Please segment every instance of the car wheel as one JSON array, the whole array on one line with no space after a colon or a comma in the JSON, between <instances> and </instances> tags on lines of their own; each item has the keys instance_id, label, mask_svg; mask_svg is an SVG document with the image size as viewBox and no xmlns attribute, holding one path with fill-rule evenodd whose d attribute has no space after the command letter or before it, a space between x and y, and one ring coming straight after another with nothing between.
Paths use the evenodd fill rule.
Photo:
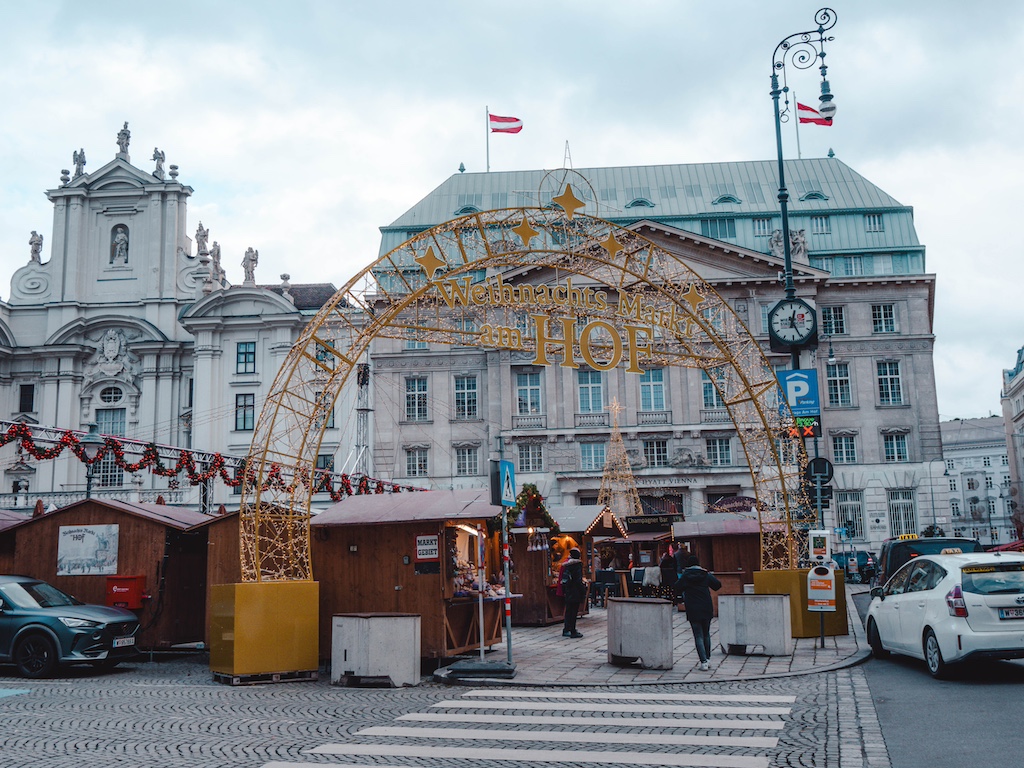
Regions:
<instances>
[{"instance_id":1,"label":"car wheel","mask_svg":"<svg viewBox=\"0 0 1024 768\"><path fill-rule=\"evenodd\" d=\"M57 651L53 642L47 635L37 632L26 635L19 640L13 654L13 659L19 672L24 678L38 679L52 676L57 668Z\"/></svg>"},{"instance_id":2,"label":"car wheel","mask_svg":"<svg viewBox=\"0 0 1024 768\"><path fill-rule=\"evenodd\" d=\"M874 657L880 659L889 658L890 652L884 648L876 624L873 619L868 621L867 632L867 638Z\"/></svg>"},{"instance_id":3,"label":"car wheel","mask_svg":"<svg viewBox=\"0 0 1024 768\"><path fill-rule=\"evenodd\" d=\"M940 647L933 630L929 628L926 630L923 645L925 658L928 670L933 677L937 679L943 679L948 675L949 669L949 665L943 660Z\"/></svg>"}]
</instances>

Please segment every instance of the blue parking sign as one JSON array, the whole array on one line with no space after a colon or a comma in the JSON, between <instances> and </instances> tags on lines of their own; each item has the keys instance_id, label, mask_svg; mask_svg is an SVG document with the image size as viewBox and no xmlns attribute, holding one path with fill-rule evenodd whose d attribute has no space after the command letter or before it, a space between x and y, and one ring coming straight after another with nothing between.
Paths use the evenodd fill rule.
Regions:
<instances>
[{"instance_id":1,"label":"blue parking sign","mask_svg":"<svg viewBox=\"0 0 1024 768\"><path fill-rule=\"evenodd\" d=\"M794 416L815 416L820 414L820 406L817 373L816 369L793 370L779 371L777 375L780 386Z\"/></svg>"}]
</instances>

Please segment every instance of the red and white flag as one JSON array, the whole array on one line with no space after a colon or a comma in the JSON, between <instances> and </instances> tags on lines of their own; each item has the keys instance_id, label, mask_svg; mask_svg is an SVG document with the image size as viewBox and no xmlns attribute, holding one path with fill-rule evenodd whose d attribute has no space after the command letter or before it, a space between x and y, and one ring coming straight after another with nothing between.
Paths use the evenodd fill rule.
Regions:
<instances>
[{"instance_id":1,"label":"red and white flag","mask_svg":"<svg viewBox=\"0 0 1024 768\"><path fill-rule=\"evenodd\" d=\"M523 129L523 124L521 119L514 117L499 116L493 114L489 114L489 126L491 132L508 133L518 133Z\"/></svg>"},{"instance_id":2,"label":"red and white flag","mask_svg":"<svg viewBox=\"0 0 1024 768\"><path fill-rule=\"evenodd\" d=\"M832 118L823 118L818 111L797 101L797 111L799 123L810 123L828 126L832 126Z\"/></svg>"}]
</instances>

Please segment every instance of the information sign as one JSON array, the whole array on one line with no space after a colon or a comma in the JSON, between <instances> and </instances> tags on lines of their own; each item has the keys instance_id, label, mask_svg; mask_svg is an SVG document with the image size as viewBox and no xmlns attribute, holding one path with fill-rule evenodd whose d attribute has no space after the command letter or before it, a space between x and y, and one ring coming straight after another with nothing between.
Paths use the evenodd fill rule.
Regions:
<instances>
[{"instance_id":1,"label":"information sign","mask_svg":"<svg viewBox=\"0 0 1024 768\"><path fill-rule=\"evenodd\" d=\"M836 612L835 577L834 570L822 564L811 568L808 574L808 612Z\"/></svg>"}]
</instances>

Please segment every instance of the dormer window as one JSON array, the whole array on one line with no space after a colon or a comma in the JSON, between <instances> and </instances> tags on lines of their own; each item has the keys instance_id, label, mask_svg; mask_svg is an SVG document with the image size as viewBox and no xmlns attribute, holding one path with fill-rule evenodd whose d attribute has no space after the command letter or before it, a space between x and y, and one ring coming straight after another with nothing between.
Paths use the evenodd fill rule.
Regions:
<instances>
[{"instance_id":1,"label":"dormer window","mask_svg":"<svg viewBox=\"0 0 1024 768\"><path fill-rule=\"evenodd\" d=\"M737 197L733 194L722 194L713 200L713 205L724 203L740 204L742 201Z\"/></svg>"},{"instance_id":2,"label":"dormer window","mask_svg":"<svg viewBox=\"0 0 1024 768\"><path fill-rule=\"evenodd\" d=\"M628 208L642 207L651 208L655 207L654 203L648 199L641 197L639 197L634 199L625 206L628 210Z\"/></svg>"},{"instance_id":3,"label":"dormer window","mask_svg":"<svg viewBox=\"0 0 1024 768\"><path fill-rule=\"evenodd\" d=\"M467 215L480 212L480 209L471 205L467 205L460 208L454 212L454 215Z\"/></svg>"},{"instance_id":4,"label":"dormer window","mask_svg":"<svg viewBox=\"0 0 1024 768\"><path fill-rule=\"evenodd\" d=\"M813 190L806 193L798 199L801 201L817 200L826 201L829 199L824 193L819 190Z\"/></svg>"}]
</instances>

